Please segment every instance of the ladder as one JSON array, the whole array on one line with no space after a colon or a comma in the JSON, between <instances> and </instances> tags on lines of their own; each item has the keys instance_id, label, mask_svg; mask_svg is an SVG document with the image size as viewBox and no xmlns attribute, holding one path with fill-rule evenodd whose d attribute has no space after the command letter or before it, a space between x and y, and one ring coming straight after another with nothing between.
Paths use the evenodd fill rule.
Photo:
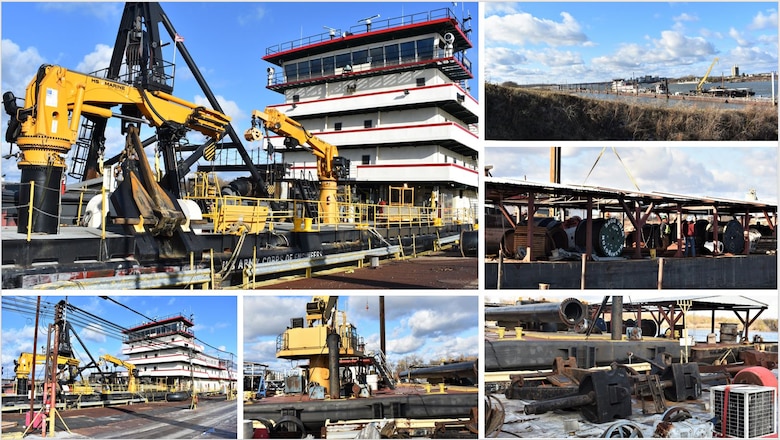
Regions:
<instances>
[{"instance_id":1,"label":"ladder","mask_svg":"<svg viewBox=\"0 0 780 440\"><path fill-rule=\"evenodd\" d=\"M654 407L654 411L652 414L658 414L664 412L666 409L666 405L663 394L659 376L655 374L644 376L643 380L639 383L641 387L641 392L638 393L641 400L643 414L650 414L646 409L644 397L648 395L653 398Z\"/></svg>"},{"instance_id":2,"label":"ladder","mask_svg":"<svg viewBox=\"0 0 780 440\"><path fill-rule=\"evenodd\" d=\"M79 136L75 144L75 148L70 171L68 174L72 177L79 180L83 179L85 171L86 164L90 149L92 135L95 123L85 118L83 118Z\"/></svg>"},{"instance_id":3,"label":"ladder","mask_svg":"<svg viewBox=\"0 0 780 440\"><path fill-rule=\"evenodd\" d=\"M315 182L310 180L302 179L294 179L294 186L303 203L306 216L310 218L318 218L318 209L319 191Z\"/></svg>"},{"instance_id":4,"label":"ladder","mask_svg":"<svg viewBox=\"0 0 780 440\"><path fill-rule=\"evenodd\" d=\"M374 354L373 359L373 363L377 370L377 371L385 382L391 389L395 389L395 381L392 377L392 373L390 372L388 367L386 363L386 359L384 353L380 350Z\"/></svg>"}]
</instances>

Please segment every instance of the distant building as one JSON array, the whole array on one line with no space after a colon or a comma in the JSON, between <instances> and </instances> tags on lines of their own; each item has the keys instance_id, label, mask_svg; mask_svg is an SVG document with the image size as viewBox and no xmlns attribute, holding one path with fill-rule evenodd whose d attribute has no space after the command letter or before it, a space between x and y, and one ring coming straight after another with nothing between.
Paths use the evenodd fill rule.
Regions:
<instances>
[{"instance_id":1,"label":"distant building","mask_svg":"<svg viewBox=\"0 0 780 440\"><path fill-rule=\"evenodd\" d=\"M731 76L734 77L738 77L740 74L738 65L734 65L733 67L732 65Z\"/></svg>"},{"instance_id":2,"label":"distant building","mask_svg":"<svg viewBox=\"0 0 780 440\"><path fill-rule=\"evenodd\" d=\"M142 383L147 382L164 385L170 391L188 391L192 388L196 392L219 392L226 393L235 389L237 373L235 364L231 360L218 358L204 353L204 347L197 342L192 328L194 325L191 319L179 315L144 323L124 331L123 354L129 356L128 361L137 367L139 379Z\"/></svg>"}]
</instances>

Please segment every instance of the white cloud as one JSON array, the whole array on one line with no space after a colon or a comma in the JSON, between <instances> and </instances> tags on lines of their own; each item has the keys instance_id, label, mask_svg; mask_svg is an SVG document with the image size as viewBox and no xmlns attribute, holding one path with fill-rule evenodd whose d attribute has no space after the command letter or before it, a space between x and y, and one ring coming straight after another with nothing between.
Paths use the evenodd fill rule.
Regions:
<instances>
[{"instance_id":1,"label":"white cloud","mask_svg":"<svg viewBox=\"0 0 780 440\"><path fill-rule=\"evenodd\" d=\"M580 25L572 15L566 12L561 12L562 22L556 22L552 20L538 18L528 13L519 13L502 16L493 15L484 19L482 25L485 29L485 37L492 42L500 42L518 45L533 44L543 44L554 47L559 46L581 45L587 42L588 38L582 31Z\"/></svg>"},{"instance_id":2,"label":"white cloud","mask_svg":"<svg viewBox=\"0 0 780 440\"><path fill-rule=\"evenodd\" d=\"M81 338L87 341L102 343L106 342L105 329L99 324L95 323L91 323L78 332Z\"/></svg>"},{"instance_id":3,"label":"white cloud","mask_svg":"<svg viewBox=\"0 0 780 440\"><path fill-rule=\"evenodd\" d=\"M81 73L90 74L97 71L105 69L110 65L113 49L105 44L97 44L93 52L87 54L74 70Z\"/></svg>"},{"instance_id":4,"label":"white cloud","mask_svg":"<svg viewBox=\"0 0 780 440\"><path fill-rule=\"evenodd\" d=\"M674 17L673 16L673 21L678 22L691 22L698 21L699 19L696 15L692 15L687 13L683 13L679 15Z\"/></svg>"},{"instance_id":5,"label":"white cloud","mask_svg":"<svg viewBox=\"0 0 780 440\"><path fill-rule=\"evenodd\" d=\"M2 72L2 91L12 91L18 98L24 98L26 87L35 75L38 69L46 60L39 53L36 47L29 47L23 50L18 45L12 41L7 39L3 39L1 44Z\"/></svg>"},{"instance_id":6,"label":"white cloud","mask_svg":"<svg viewBox=\"0 0 780 440\"><path fill-rule=\"evenodd\" d=\"M748 27L749 29L756 30L769 29L777 31L778 25L778 19L777 10L769 9L766 15L761 11L754 17L752 23Z\"/></svg>"},{"instance_id":7,"label":"white cloud","mask_svg":"<svg viewBox=\"0 0 780 440\"><path fill-rule=\"evenodd\" d=\"M752 46L752 43L748 40L743 37L739 31L732 27L732 28L729 29L729 36L733 38L737 43L740 47L747 47Z\"/></svg>"}]
</instances>

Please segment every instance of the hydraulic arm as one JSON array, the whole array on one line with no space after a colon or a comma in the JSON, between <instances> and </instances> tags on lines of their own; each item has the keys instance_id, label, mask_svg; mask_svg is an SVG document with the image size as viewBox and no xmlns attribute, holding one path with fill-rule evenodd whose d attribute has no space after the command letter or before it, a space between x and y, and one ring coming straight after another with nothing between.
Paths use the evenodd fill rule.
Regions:
<instances>
[{"instance_id":1,"label":"hydraulic arm","mask_svg":"<svg viewBox=\"0 0 780 440\"><path fill-rule=\"evenodd\" d=\"M65 156L77 139L81 116L100 119L119 118L123 120L123 133L127 132L127 124L146 124L158 128L158 138L179 139L189 130L195 130L210 138L209 142L214 143L221 139L230 118L219 112L196 105L159 90L151 92L122 83L71 71L61 66L43 65L26 89L25 107L19 107L12 92L6 92L3 96L5 111L11 116L6 136L7 141L18 145L20 152L18 166L21 171L23 184L34 182L34 194L30 193L30 186L24 185L19 197L21 206L19 232L27 232L27 209L33 209L33 232L56 233L59 223L59 191L65 164ZM121 105L120 114L111 109ZM35 201L32 207L28 204L31 198Z\"/></svg>"},{"instance_id":2,"label":"hydraulic arm","mask_svg":"<svg viewBox=\"0 0 780 440\"><path fill-rule=\"evenodd\" d=\"M106 354L102 356L101 355L100 359L118 366L125 367L128 371L128 392L133 393L137 392L137 370L135 365L126 361L124 361L113 356L108 354Z\"/></svg>"},{"instance_id":3,"label":"hydraulic arm","mask_svg":"<svg viewBox=\"0 0 780 440\"><path fill-rule=\"evenodd\" d=\"M317 172L320 183L320 199L323 216L322 222L326 224L333 224L338 222L338 210L336 199L338 181L349 177L349 161L345 158L338 156L338 148L311 134L300 123L271 107L267 107L264 111L256 110L252 112L252 127L245 132L245 140L254 141L262 140L263 136L259 126L261 121L264 128L277 134L285 137L284 146L291 149L300 146L313 154L317 159Z\"/></svg>"}]
</instances>

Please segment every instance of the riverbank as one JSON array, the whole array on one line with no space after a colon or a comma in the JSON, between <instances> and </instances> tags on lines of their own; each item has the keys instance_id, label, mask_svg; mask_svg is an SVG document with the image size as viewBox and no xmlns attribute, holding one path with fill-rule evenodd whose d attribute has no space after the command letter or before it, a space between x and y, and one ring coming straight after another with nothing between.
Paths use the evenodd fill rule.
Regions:
<instances>
[{"instance_id":1,"label":"riverbank","mask_svg":"<svg viewBox=\"0 0 780 440\"><path fill-rule=\"evenodd\" d=\"M736 108L722 108L731 104L724 103L705 107L684 105L661 105L623 100L583 97L578 94L535 89L509 87L493 84L485 84L486 138L492 140L630 140L675 141L701 140L716 141L778 141L778 110L773 105L740 105ZM650 98L650 100L667 102L666 98ZM682 103L686 100L673 101L670 96L669 102Z\"/></svg>"}]
</instances>

